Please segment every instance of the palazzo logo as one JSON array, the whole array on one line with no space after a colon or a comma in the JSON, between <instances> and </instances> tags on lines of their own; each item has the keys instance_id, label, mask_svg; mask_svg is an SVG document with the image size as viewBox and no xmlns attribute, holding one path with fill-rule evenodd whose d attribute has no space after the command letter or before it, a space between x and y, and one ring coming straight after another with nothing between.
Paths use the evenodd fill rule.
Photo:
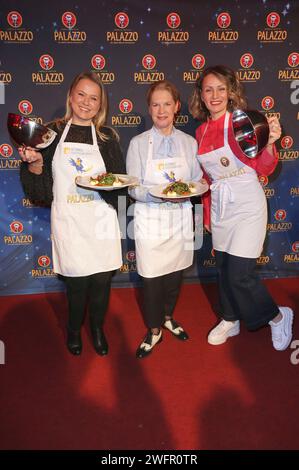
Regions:
<instances>
[{"instance_id":1,"label":"palazzo logo","mask_svg":"<svg viewBox=\"0 0 299 470\"><path fill-rule=\"evenodd\" d=\"M138 84L147 84L158 81L163 80L164 80L165 77L163 72L160 72L155 69L157 62L155 56L151 54L146 54L142 59L141 63L142 63L143 70L140 72L135 72L134 75L134 81Z\"/></svg>"},{"instance_id":2,"label":"palazzo logo","mask_svg":"<svg viewBox=\"0 0 299 470\"><path fill-rule=\"evenodd\" d=\"M23 20L21 14L17 11L12 11L8 13L7 17L7 21L9 25L13 28L20 28L23 22Z\"/></svg>"},{"instance_id":3,"label":"palazzo logo","mask_svg":"<svg viewBox=\"0 0 299 470\"><path fill-rule=\"evenodd\" d=\"M25 100L25 99L19 102L18 108L20 112L24 115L29 115L32 113L33 109L32 103L28 100Z\"/></svg>"},{"instance_id":4,"label":"palazzo logo","mask_svg":"<svg viewBox=\"0 0 299 470\"><path fill-rule=\"evenodd\" d=\"M119 108L122 113L127 114L131 112L132 112L133 108L133 104L131 100L124 98L126 99L122 99L119 104Z\"/></svg>"},{"instance_id":5,"label":"palazzo logo","mask_svg":"<svg viewBox=\"0 0 299 470\"><path fill-rule=\"evenodd\" d=\"M286 263L290 263L299 262L299 241L295 241L292 243L291 250L292 248L292 253L285 254L284 257L284 262Z\"/></svg>"},{"instance_id":6,"label":"palazzo logo","mask_svg":"<svg viewBox=\"0 0 299 470\"><path fill-rule=\"evenodd\" d=\"M275 111L274 109L275 101L273 97L268 95L268 96L263 97L261 101L261 106L263 111L266 111L266 116L269 117L278 117L276 118L280 119L280 113Z\"/></svg>"},{"instance_id":7,"label":"palazzo logo","mask_svg":"<svg viewBox=\"0 0 299 470\"><path fill-rule=\"evenodd\" d=\"M17 11L10 11L7 15L7 21L9 28L6 30L0 30L0 41L3 41L5 43L20 43L18 44L31 43L33 40L34 36L32 31L21 27L23 23L23 19L21 14Z\"/></svg>"},{"instance_id":8,"label":"palazzo logo","mask_svg":"<svg viewBox=\"0 0 299 470\"><path fill-rule=\"evenodd\" d=\"M77 22L77 19L74 13L69 11L65 11L67 12L64 12L61 18L62 22L62 23L67 29L72 30L75 26Z\"/></svg>"},{"instance_id":9,"label":"palazzo logo","mask_svg":"<svg viewBox=\"0 0 299 470\"><path fill-rule=\"evenodd\" d=\"M167 15L166 19L166 23L168 27L166 30L158 32L158 41L162 43L167 45L172 44L183 44L189 41L189 36L190 36L188 31L182 31L182 29L178 29L181 23L181 19L179 14L175 12L172 12Z\"/></svg>"},{"instance_id":10,"label":"palazzo logo","mask_svg":"<svg viewBox=\"0 0 299 470\"><path fill-rule=\"evenodd\" d=\"M134 44L139 40L138 32L127 29L130 21L128 15L124 12L118 12L114 17L114 23L117 29L114 29L114 31L106 31L106 40L111 44Z\"/></svg>"},{"instance_id":11,"label":"palazzo logo","mask_svg":"<svg viewBox=\"0 0 299 470\"><path fill-rule=\"evenodd\" d=\"M278 70L278 78L280 81L284 81L289 82L295 80L299 80L299 53L297 52L293 52L288 55L287 60L288 67L287 68Z\"/></svg>"},{"instance_id":12,"label":"palazzo logo","mask_svg":"<svg viewBox=\"0 0 299 470\"><path fill-rule=\"evenodd\" d=\"M206 61L205 57L202 53L197 53L192 56L191 63L192 67L188 71L184 71L183 74L183 81L189 84L194 84L199 78L203 71Z\"/></svg>"},{"instance_id":13,"label":"palazzo logo","mask_svg":"<svg viewBox=\"0 0 299 470\"><path fill-rule=\"evenodd\" d=\"M252 54L248 52L245 52L240 58L240 63L241 67L242 68L237 71L237 75L240 81L245 82L255 82L259 80L261 76L261 72L252 68L254 63L254 58Z\"/></svg>"},{"instance_id":14,"label":"palazzo logo","mask_svg":"<svg viewBox=\"0 0 299 470\"><path fill-rule=\"evenodd\" d=\"M282 137L281 141L280 142L281 148L279 151L279 160L282 161L293 161L298 159L299 157L299 151L292 148L294 143L293 138L289 135Z\"/></svg>"},{"instance_id":15,"label":"palazzo logo","mask_svg":"<svg viewBox=\"0 0 299 470\"><path fill-rule=\"evenodd\" d=\"M52 56L48 54L42 54L39 59L39 64L41 68L39 71L32 73L32 82L38 85L60 85L64 80L64 76L62 72L58 72L53 70L54 64L54 60Z\"/></svg>"},{"instance_id":16,"label":"palazzo logo","mask_svg":"<svg viewBox=\"0 0 299 470\"><path fill-rule=\"evenodd\" d=\"M287 215L287 213L285 209L279 209L275 211L274 216L274 217L277 222L267 224L267 230L271 232L278 232L287 231L292 229L292 223L286 221Z\"/></svg>"},{"instance_id":17,"label":"palazzo logo","mask_svg":"<svg viewBox=\"0 0 299 470\"><path fill-rule=\"evenodd\" d=\"M41 278L54 277L57 275L53 272L53 268L49 265L51 265L51 258L47 255L42 255L38 257L35 268L31 270L31 274L32 278Z\"/></svg>"},{"instance_id":18,"label":"palazzo logo","mask_svg":"<svg viewBox=\"0 0 299 470\"><path fill-rule=\"evenodd\" d=\"M32 243L32 237L33 236L24 234L24 227L21 221L17 220L13 220L9 225L9 229L10 233L9 235L4 235L3 240L5 245L27 245Z\"/></svg>"},{"instance_id":19,"label":"palazzo logo","mask_svg":"<svg viewBox=\"0 0 299 470\"><path fill-rule=\"evenodd\" d=\"M239 36L239 32L235 31L230 28L231 22L231 15L227 12L222 12L217 15L216 19L218 28L213 31L208 31L208 40L212 43L223 43L227 44L234 43L238 40Z\"/></svg>"},{"instance_id":20,"label":"palazzo logo","mask_svg":"<svg viewBox=\"0 0 299 470\"><path fill-rule=\"evenodd\" d=\"M287 38L287 31L280 28L278 28L280 23L280 15L276 12L273 11L266 16L266 28L262 30L257 30L257 40L263 43L275 43L284 42Z\"/></svg>"},{"instance_id":21,"label":"palazzo logo","mask_svg":"<svg viewBox=\"0 0 299 470\"><path fill-rule=\"evenodd\" d=\"M41 255L43 256L39 256L38 261L38 265L42 267L48 267L50 265L51 261L51 259L46 255Z\"/></svg>"},{"instance_id":22,"label":"palazzo logo","mask_svg":"<svg viewBox=\"0 0 299 470\"><path fill-rule=\"evenodd\" d=\"M83 43L87 40L87 35L85 31L81 31L76 28L75 27L77 23L77 18L75 14L70 11L65 11L61 17L62 29L55 29L54 33L54 41L61 44Z\"/></svg>"},{"instance_id":23,"label":"palazzo logo","mask_svg":"<svg viewBox=\"0 0 299 470\"><path fill-rule=\"evenodd\" d=\"M13 154L13 150L11 146L11 145L5 143L0 145L0 155L5 158L8 158L12 156Z\"/></svg>"},{"instance_id":24,"label":"palazzo logo","mask_svg":"<svg viewBox=\"0 0 299 470\"><path fill-rule=\"evenodd\" d=\"M121 273L136 272L136 256L135 251L131 250L126 253L125 257L128 262L123 264L120 268L120 271Z\"/></svg>"},{"instance_id":25,"label":"palazzo logo","mask_svg":"<svg viewBox=\"0 0 299 470\"><path fill-rule=\"evenodd\" d=\"M11 72L7 72L3 70L0 69L0 84L2 84L9 85L12 81L13 77ZM1 66L1 61L0 64Z\"/></svg>"},{"instance_id":26,"label":"palazzo logo","mask_svg":"<svg viewBox=\"0 0 299 470\"><path fill-rule=\"evenodd\" d=\"M119 108L120 114L116 115L112 115L111 122L112 126L117 127L136 127L140 125L141 123L141 115L131 114L133 110L133 103L130 99L126 98L123 98L119 103Z\"/></svg>"},{"instance_id":27,"label":"palazzo logo","mask_svg":"<svg viewBox=\"0 0 299 470\"><path fill-rule=\"evenodd\" d=\"M267 187L267 186L269 182L268 177L264 175L260 175L258 178L260 182L263 187L264 192L266 197L269 198L273 197L275 194L275 190L276 189Z\"/></svg>"},{"instance_id":28,"label":"palazzo logo","mask_svg":"<svg viewBox=\"0 0 299 470\"><path fill-rule=\"evenodd\" d=\"M6 143L2 143L4 144L0 144L0 170L19 170L21 162L22 161L18 158L14 158L13 153L13 149L11 145Z\"/></svg>"},{"instance_id":29,"label":"palazzo logo","mask_svg":"<svg viewBox=\"0 0 299 470\"><path fill-rule=\"evenodd\" d=\"M91 64L93 68L97 73L103 84L108 85L108 84L112 84L115 80L115 74L107 69L106 66L106 59L103 55L99 54L96 54L92 56L91 60Z\"/></svg>"}]
</instances>

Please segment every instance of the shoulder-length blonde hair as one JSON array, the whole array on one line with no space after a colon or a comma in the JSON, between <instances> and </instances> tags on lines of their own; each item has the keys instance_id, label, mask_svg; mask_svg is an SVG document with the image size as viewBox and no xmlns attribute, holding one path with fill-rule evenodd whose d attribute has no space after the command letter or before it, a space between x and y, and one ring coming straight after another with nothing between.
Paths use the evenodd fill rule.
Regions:
<instances>
[{"instance_id":1,"label":"shoulder-length blonde hair","mask_svg":"<svg viewBox=\"0 0 299 470\"><path fill-rule=\"evenodd\" d=\"M90 71L92 72L83 72L77 75L73 80L68 91L66 101L66 111L64 117L56 120L57 125L60 126L64 124L70 120L73 112L70 101L70 96L73 90L82 79L87 79L98 85L100 90L101 104L98 112L92 120L95 126L96 132L99 137L102 141L107 141L110 137L105 133L100 130L105 126L107 118L108 110L108 101L106 92L102 82L96 72ZM118 139L118 135L115 130L111 128L114 134Z\"/></svg>"},{"instance_id":2,"label":"shoulder-length blonde hair","mask_svg":"<svg viewBox=\"0 0 299 470\"><path fill-rule=\"evenodd\" d=\"M201 120L206 121L210 115L209 111L202 100L201 97L203 81L207 75L211 74L215 75L218 79L226 85L229 98L227 109L230 113L236 109L247 109L247 102L243 87L234 71L228 67L221 65L217 65L206 68L197 81L189 101L189 111L193 117Z\"/></svg>"}]
</instances>

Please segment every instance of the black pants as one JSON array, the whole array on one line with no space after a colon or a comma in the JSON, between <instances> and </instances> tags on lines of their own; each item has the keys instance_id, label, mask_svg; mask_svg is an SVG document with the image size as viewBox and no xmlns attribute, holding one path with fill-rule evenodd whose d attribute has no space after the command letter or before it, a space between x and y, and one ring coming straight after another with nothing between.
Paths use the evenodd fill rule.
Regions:
<instances>
[{"instance_id":1,"label":"black pants","mask_svg":"<svg viewBox=\"0 0 299 470\"><path fill-rule=\"evenodd\" d=\"M279 313L279 309L259 277L256 271L256 259L239 257L231 255L225 252L215 251L216 264L218 272L218 279L221 313L221 317L228 321L243 320L246 326L249 330L253 330L265 325Z\"/></svg>"},{"instance_id":2,"label":"black pants","mask_svg":"<svg viewBox=\"0 0 299 470\"><path fill-rule=\"evenodd\" d=\"M143 283L143 316L145 324L148 328L160 328L165 320L165 316L172 316L178 297L182 280L183 270L165 275L152 278L148 278L142 277Z\"/></svg>"},{"instance_id":3,"label":"black pants","mask_svg":"<svg viewBox=\"0 0 299 470\"><path fill-rule=\"evenodd\" d=\"M97 273L92 275L80 277L69 277L63 276L66 286L69 309L68 327L75 331L79 331L83 323L86 304L88 303L90 319L95 324L100 327L102 327L109 300L111 284L111 280L113 272L109 271L110 272Z\"/></svg>"}]
</instances>

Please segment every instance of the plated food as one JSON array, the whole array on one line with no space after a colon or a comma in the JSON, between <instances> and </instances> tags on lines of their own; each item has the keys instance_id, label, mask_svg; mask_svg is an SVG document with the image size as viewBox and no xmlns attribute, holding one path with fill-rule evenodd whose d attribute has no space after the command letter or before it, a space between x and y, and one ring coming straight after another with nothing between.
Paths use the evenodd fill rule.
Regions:
<instances>
[{"instance_id":1,"label":"plated food","mask_svg":"<svg viewBox=\"0 0 299 470\"><path fill-rule=\"evenodd\" d=\"M88 189L105 190L109 191L123 188L128 186L137 185L138 183L138 178L124 174L114 174L110 172L98 174L91 176L77 176L75 180L76 184L81 187Z\"/></svg>"},{"instance_id":2,"label":"plated food","mask_svg":"<svg viewBox=\"0 0 299 470\"><path fill-rule=\"evenodd\" d=\"M90 177L90 184L94 186L110 186L119 187L123 185L124 184L124 180L120 180L122 179L117 175L112 174L114 173L108 172L110 173L106 173L100 174L94 177Z\"/></svg>"},{"instance_id":3,"label":"plated food","mask_svg":"<svg viewBox=\"0 0 299 470\"><path fill-rule=\"evenodd\" d=\"M169 197L173 197L182 196L189 197L191 194L196 192L195 186L194 183L186 183L181 181L177 181L172 183L166 186L167 187L163 190L163 194Z\"/></svg>"},{"instance_id":4,"label":"plated food","mask_svg":"<svg viewBox=\"0 0 299 470\"><path fill-rule=\"evenodd\" d=\"M164 199L168 199L187 198L200 195L206 192L209 188L208 183L204 180L197 182L184 182L179 180L166 185L161 185L152 187L149 191L152 196Z\"/></svg>"}]
</instances>

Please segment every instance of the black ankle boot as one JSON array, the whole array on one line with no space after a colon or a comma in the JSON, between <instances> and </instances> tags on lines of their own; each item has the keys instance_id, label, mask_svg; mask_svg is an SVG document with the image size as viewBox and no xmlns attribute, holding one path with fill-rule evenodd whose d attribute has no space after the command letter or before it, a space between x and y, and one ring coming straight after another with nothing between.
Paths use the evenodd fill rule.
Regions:
<instances>
[{"instance_id":1,"label":"black ankle boot","mask_svg":"<svg viewBox=\"0 0 299 470\"><path fill-rule=\"evenodd\" d=\"M103 356L108 354L108 344L103 330L102 327L98 326L92 321L90 321L91 334L92 336L93 344L94 348L97 353L98 354Z\"/></svg>"},{"instance_id":2,"label":"black ankle boot","mask_svg":"<svg viewBox=\"0 0 299 470\"><path fill-rule=\"evenodd\" d=\"M81 330L76 331L71 329L67 326L67 347L71 354L76 355L80 355L82 350Z\"/></svg>"}]
</instances>

